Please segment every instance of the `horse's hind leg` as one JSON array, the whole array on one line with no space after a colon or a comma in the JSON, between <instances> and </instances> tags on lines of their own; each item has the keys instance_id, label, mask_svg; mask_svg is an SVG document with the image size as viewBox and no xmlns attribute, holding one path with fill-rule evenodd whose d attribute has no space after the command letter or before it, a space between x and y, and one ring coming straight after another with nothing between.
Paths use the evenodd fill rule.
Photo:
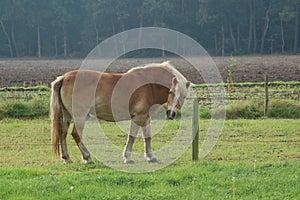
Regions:
<instances>
[{"instance_id":1,"label":"horse's hind leg","mask_svg":"<svg viewBox=\"0 0 300 200\"><path fill-rule=\"evenodd\" d=\"M61 126L62 130L62 134L60 135L61 147L61 158L65 161L63 162L68 163L72 162L68 153L68 151L66 139L68 130L70 123L70 119L67 113L64 113Z\"/></svg>"},{"instance_id":2,"label":"horse's hind leg","mask_svg":"<svg viewBox=\"0 0 300 200\"><path fill-rule=\"evenodd\" d=\"M145 156L148 162L156 162L158 161L152 150L151 144L151 140L150 125L150 120L148 120L146 126L143 126L142 129L145 145Z\"/></svg>"},{"instance_id":3,"label":"horse's hind leg","mask_svg":"<svg viewBox=\"0 0 300 200\"><path fill-rule=\"evenodd\" d=\"M132 159L132 148L136 137L138 133L139 127L135 122L131 121L130 134L129 132L128 137L125 148L123 152L124 163L134 163L134 161Z\"/></svg>"},{"instance_id":4,"label":"horse's hind leg","mask_svg":"<svg viewBox=\"0 0 300 200\"><path fill-rule=\"evenodd\" d=\"M82 154L82 158L85 163L94 163L92 159L91 158L90 154L86 147L83 143L81 138L85 122L84 121L82 122L78 122L73 126L72 135L76 143Z\"/></svg>"}]
</instances>

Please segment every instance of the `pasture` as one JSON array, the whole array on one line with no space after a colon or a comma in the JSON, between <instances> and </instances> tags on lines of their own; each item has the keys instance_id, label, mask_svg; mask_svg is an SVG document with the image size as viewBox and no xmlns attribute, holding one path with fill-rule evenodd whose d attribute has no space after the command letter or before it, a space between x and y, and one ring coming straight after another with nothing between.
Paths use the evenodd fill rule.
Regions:
<instances>
[{"instance_id":1,"label":"pasture","mask_svg":"<svg viewBox=\"0 0 300 200\"><path fill-rule=\"evenodd\" d=\"M191 161L191 148L172 165L152 173L134 174L117 171L106 167L98 162L94 165L86 165L81 162L80 154L74 141L68 136L71 157L75 162L65 166L58 158L53 158L51 154L49 121L45 119L22 120L16 119L7 119L0 122L1 138L0 147L0 184L1 190L0 195L2 199L35 199L39 198L46 199L97 199L295 199L299 198L299 178L300 174L299 139L300 120L283 119L237 120L226 120L223 132L217 144L207 157L196 162ZM205 133L210 121L206 120L200 120L200 136ZM116 134L113 123L105 126L112 134ZM117 137L125 143L125 135L117 133ZM154 145L161 145L157 135L153 140ZM136 143L138 149L142 142L140 137Z\"/></svg>"},{"instance_id":2,"label":"pasture","mask_svg":"<svg viewBox=\"0 0 300 200\"><path fill-rule=\"evenodd\" d=\"M161 199L298 199L299 195L300 158L299 154L300 136L300 120L297 116L293 119L281 118L268 118L257 116L246 120L244 116L237 116L238 119L226 120L223 129L222 134L213 150L204 158L197 162L191 161L191 147L175 162L169 166L154 172L136 174L120 172L105 166L100 161L93 165L86 165L81 162L80 152L71 136L68 137L69 150L73 163L65 165L58 158L54 158L51 154L50 135L50 123L47 112L49 95L47 88L37 87L32 90L7 88L0 92L2 116L0 123L0 195L1 199ZM264 90L258 86L248 86L242 87L237 85L235 91L226 95L236 95L228 103L228 109L232 106L243 107L243 102L253 99L261 99L258 94ZM293 110L299 109L298 98L298 85L289 84L277 85L270 87L270 94L274 100L282 99L284 94L286 101L293 102ZM114 123L102 123L103 127L115 144L123 148L126 141L126 134L121 132ZM167 121L168 132L160 133L153 137L153 148L158 149L172 137L172 131L178 127L179 120ZM200 133L199 144L201 145L210 123L206 108L211 103L203 100L200 105ZM142 151L143 147L142 137L138 137L134 147L134 151ZM198 87L196 96L205 96L205 87ZM28 114L33 110L40 110L33 116ZM245 109L247 113L252 113L254 109ZM283 113L279 109L278 113Z\"/></svg>"}]
</instances>

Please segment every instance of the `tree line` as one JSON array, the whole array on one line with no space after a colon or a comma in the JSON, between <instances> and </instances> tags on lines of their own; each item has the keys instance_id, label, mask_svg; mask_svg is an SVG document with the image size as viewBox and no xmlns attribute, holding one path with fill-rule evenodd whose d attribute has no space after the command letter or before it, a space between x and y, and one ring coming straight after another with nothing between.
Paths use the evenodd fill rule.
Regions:
<instances>
[{"instance_id":1,"label":"tree line","mask_svg":"<svg viewBox=\"0 0 300 200\"><path fill-rule=\"evenodd\" d=\"M0 7L0 57L21 57L25 56L50 57L79 57L84 56L100 42L117 33L133 28L154 26L168 28L179 31L191 37L197 41L212 55L264 54L279 53L299 53L299 20L300 0L49 0L1 0Z\"/></svg>"}]
</instances>

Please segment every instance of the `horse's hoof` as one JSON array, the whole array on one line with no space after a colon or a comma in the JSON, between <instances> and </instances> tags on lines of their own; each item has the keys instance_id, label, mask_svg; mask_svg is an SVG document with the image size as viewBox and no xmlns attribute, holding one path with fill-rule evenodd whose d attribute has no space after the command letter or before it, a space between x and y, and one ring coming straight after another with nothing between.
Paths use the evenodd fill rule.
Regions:
<instances>
[{"instance_id":1,"label":"horse's hoof","mask_svg":"<svg viewBox=\"0 0 300 200\"><path fill-rule=\"evenodd\" d=\"M88 159L83 159L83 162L86 164L95 164L93 160L90 158L86 158Z\"/></svg>"},{"instance_id":2,"label":"horse's hoof","mask_svg":"<svg viewBox=\"0 0 300 200\"><path fill-rule=\"evenodd\" d=\"M158 161L154 154L152 153L154 152L148 152L150 153L145 153L144 155L148 162L150 163L154 163L158 162Z\"/></svg>"},{"instance_id":3,"label":"horse's hoof","mask_svg":"<svg viewBox=\"0 0 300 200\"><path fill-rule=\"evenodd\" d=\"M73 161L69 159L68 160L64 160L64 164L74 163L73 162Z\"/></svg>"},{"instance_id":4,"label":"horse's hoof","mask_svg":"<svg viewBox=\"0 0 300 200\"><path fill-rule=\"evenodd\" d=\"M85 164L95 164L93 160L89 160L91 161L85 161Z\"/></svg>"},{"instance_id":5,"label":"horse's hoof","mask_svg":"<svg viewBox=\"0 0 300 200\"><path fill-rule=\"evenodd\" d=\"M134 161L133 160L129 160L125 159L124 162L126 164L134 164Z\"/></svg>"},{"instance_id":6,"label":"horse's hoof","mask_svg":"<svg viewBox=\"0 0 300 200\"><path fill-rule=\"evenodd\" d=\"M132 159L132 152L124 150L123 153L123 157L125 165L126 164L133 164L134 162Z\"/></svg>"},{"instance_id":7,"label":"horse's hoof","mask_svg":"<svg viewBox=\"0 0 300 200\"><path fill-rule=\"evenodd\" d=\"M154 157L152 158L147 158L147 161L150 163L157 163L158 161L158 159Z\"/></svg>"}]
</instances>

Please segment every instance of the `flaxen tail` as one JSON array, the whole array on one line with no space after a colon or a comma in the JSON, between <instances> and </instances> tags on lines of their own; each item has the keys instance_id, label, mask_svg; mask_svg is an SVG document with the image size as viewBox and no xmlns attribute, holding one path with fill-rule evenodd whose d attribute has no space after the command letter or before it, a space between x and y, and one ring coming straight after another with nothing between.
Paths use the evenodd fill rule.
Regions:
<instances>
[{"instance_id":1,"label":"flaxen tail","mask_svg":"<svg viewBox=\"0 0 300 200\"><path fill-rule=\"evenodd\" d=\"M51 83L51 90L50 107L51 127L51 134L52 150L53 154L58 155L60 154L59 148L60 136L62 132L62 121L63 119L61 99L60 95L60 91L62 83L64 76L59 76L61 77L57 77L57 79Z\"/></svg>"}]
</instances>

